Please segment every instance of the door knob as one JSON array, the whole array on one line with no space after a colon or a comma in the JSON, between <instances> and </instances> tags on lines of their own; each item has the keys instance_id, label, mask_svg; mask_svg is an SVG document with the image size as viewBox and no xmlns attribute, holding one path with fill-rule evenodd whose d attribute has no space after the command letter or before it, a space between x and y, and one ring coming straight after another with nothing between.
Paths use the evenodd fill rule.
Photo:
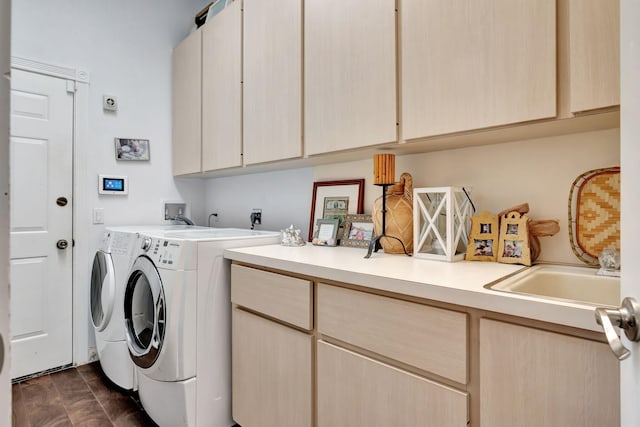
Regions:
<instances>
[{"instance_id":1,"label":"door knob","mask_svg":"<svg viewBox=\"0 0 640 427\"><path fill-rule=\"evenodd\" d=\"M59 206L63 207L67 205L68 201L66 197L61 196L56 199L56 204Z\"/></svg>"},{"instance_id":2,"label":"door knob","mask_svg":"<svg viewBox=\"0 0 640 427\"><path fill-rule=\"evenodd\" d=\"M59 239L56 244L57 248L63 250L67 248L68 246L68 241L64 239Z\"/></svg>"},{"instance_id":3,"label":"door knob","mask_svg":"<svg viewBox=\"0 0 640 427\"><path fill-rule=\"evenodd\" d=\"M635 342L640 341L640 329L638 323L638 314L640 314L640 306L634 298L628 297L623 300L620 308L614 309L596 308L595 312L596 322L603 327L604 332L611 349L618 359L622 360L626 358L630 355L630 351L623 346L614 327L614 325L623 329L628 339Z\"/></svg>"}]
</instances>

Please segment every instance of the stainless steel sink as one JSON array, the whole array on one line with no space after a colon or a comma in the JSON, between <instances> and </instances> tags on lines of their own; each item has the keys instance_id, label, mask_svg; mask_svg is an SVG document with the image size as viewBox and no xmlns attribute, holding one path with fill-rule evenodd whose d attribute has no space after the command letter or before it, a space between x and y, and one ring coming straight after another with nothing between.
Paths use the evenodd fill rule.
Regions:
<instances>
[{"instance_id":1,"label":"stainless steel sink","mask_svg":"<svg viewBox=\"0 0 640 427\"><path fill-rule=\"evenodd\" d=\"M617 307L620 303L620 277L596 276L597 269L585 267L540 264L532 267L496 283L485 286L493 290L541 297L597 306L608 306Z\"/></svg>"}]
</instances>

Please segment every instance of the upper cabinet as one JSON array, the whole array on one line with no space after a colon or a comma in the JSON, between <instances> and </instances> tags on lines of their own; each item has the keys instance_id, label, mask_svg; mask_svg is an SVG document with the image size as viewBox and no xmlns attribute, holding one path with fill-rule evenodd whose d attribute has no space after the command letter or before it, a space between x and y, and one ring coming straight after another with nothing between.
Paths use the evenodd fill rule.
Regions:
<instances>
[{"instance_id":1,"label":"upper cabinet","mask_svg":"<svg viewBox=\"0 0 640 427\"><path fill-rule=\"evenodd\" d=\"M552 117L556 117L556 7L554 1L504 0L410 0L401 2L400 19L402 126L402 140L413 139Z\"/></svg>"},{"instance_id":2,"label":"upper cabinet","mask_svg":"<svg viewBox=\"0 0 640 427\"><path fill-rule=\"evenodd\" d=\"M202 94L202 170L207 171L233 167L242 165L242 56L242 18L241 1L237 0L233 2L207 22L203 29Z\"/></svg>"},{"instance_id":3,"label":"upper cabinet","mask_svg":"<svg viewBox=\"0 0 640 427\"><path fill-rule=\"evenodd\" d=\"M298 157L302 157L302 0L281 0L276 7L270 2L262 0L244 0L243 95L243 136L244 164L251 164Z\"/></svg>"},{"instance_id":4,"label":"upper cabinet","mask_svg":"<svg viewBox=\"0 0 640 427\"><path fill-rule=\"evenodd\" d=\"M397 141L396 86L396 25L395 0L306 0L304 15L305 34L304 39L304 113L306 154L311 155Z\"/></svg>"},{"instance_id":5,"label":"upper cabinet","mask_svg":"<svg viewBox=\"0 0 640 427\"><path fill-rule=\"evenodd\" d=\"M280 168L282 160L301 159L286 163L288 167L313 163L315 155L338 153L335 158L371 155L365 148L391 146L400 153L425 151L549 136L553 134L619 127L619 90L619 0L283 0L276 6L261 0L235 0L175 48L173 60L173 175L204 173L209 176L236 173L239 167L256 165L263 170ZM600 114L598 118L585 117L584 112Z\"/></svg>"},{"instance_id":6,"label":"upper cabinet","mask_svg":"<svg viewBox=\"0 0 640 427\"><path fill-rule=\"evenodd\" d=\"M172 85L173 107L172 124L173 175L180 175L201 172L201 92L202 32L198 30L190 35L173 50L172 65L173 70Z\"/></svg>"},{"instance_id":7,"label":"upper cabinet","mask_svg":"<svg viewBox=\"0 0 640 427\"><path fill-rule=\"evenodd\" d=\"M573 113L620 105L620 94L619 13L619 0L569 0L569 58L570 92L570 109Z\"/></svg>"}]
</instances>

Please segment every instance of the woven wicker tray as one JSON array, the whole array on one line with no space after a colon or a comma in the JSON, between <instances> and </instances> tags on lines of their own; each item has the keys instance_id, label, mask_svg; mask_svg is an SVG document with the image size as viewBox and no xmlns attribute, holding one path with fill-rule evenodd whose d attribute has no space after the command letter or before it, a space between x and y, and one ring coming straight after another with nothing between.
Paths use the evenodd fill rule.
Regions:
<instances>
[{"instance_id":1,"label":"woven wicker tray","mask_svg":"<svg viewBox=\"0 0 640 427\"><path fill-rule=\"evenodd\" d=\"M608 248L620 250L620 167L615 167L592 170L584 173L573 182L570 193L568 206L569 222L569 234L572 250L579 259L589 265L599 266L598 256L603 249Z\"/></svg>"}]
</instances>

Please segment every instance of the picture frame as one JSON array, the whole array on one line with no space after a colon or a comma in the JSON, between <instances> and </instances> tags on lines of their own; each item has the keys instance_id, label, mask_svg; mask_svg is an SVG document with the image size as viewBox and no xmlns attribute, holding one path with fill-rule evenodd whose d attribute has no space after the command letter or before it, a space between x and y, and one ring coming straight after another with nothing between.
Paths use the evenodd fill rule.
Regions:
<instances>
[{"instance_id":1,"label":"picture frame","mask_svg":"<svg viewBox=\"0 0 640 427\"><path fill-rule=\"evenodd\" d=\"M340 246L356 247L361 248L368 248L369 244L373 237L374 231L374 226L372 216L368 214L348 214L344 221L342 234L340 240Z\"/></svg>"},{"instance_id":2,"label":"picture frame","mask_svg":"<svg viewBox=\"0 0 640 427\"><path fill-rule=\"evenodd\" d=\"M499 241L499 217L487 211L483 211L476 214L471 217L471 229L465 257L466 260L480 261L491 261L495 262L497 260Z\"/></svg>"},{"instance_id":3,"label":"picture frame","mask_svg":"<svg viewBox=\"0 0 640 427\"><path fill-rule=\"evenodd\" d=\"M313 189L310 216L310 220L308 241L313 241L313 231L318 219L339 219L339 228L342 227L347 214L360 214L364 213L364 179L352 179L350 180L320 181L314 182ZM342 236L342 232L338 231L338 236Z\"/></svg>"},{"instance_id":4,"label":"picture frame","mask_svg":"<svg viewBox=\"0 0 640 427\"><path fill-rule=\"evenodd\" d=\"M502 263L531 265L531 253L529 244L528 225L530 218L516 211L512 211L500 218L500 231L497 261Z\"/></svg>"},{"instance_id":5,"label":"picture frame","mask_svg":"<svg viewBox=\"0 0 640 427\"><path fill-rule=\"evenodd\" d=\"M115 158L119 161L150 161L150 143L148 139L118 138L114 138L115 150Z\"/></svg>"},{"instance_id":6,"label":"picture frame","mask_svg":"<svg viewBox=\"0 0 640 427\"><path fill-rule=\"evenodd\" d=\"M312 244L320 246L336 246L338 233L339 223L340 222L338 218L328 219L321 218L317 220L313 235Z\"/></svg>"}]
</instances>

